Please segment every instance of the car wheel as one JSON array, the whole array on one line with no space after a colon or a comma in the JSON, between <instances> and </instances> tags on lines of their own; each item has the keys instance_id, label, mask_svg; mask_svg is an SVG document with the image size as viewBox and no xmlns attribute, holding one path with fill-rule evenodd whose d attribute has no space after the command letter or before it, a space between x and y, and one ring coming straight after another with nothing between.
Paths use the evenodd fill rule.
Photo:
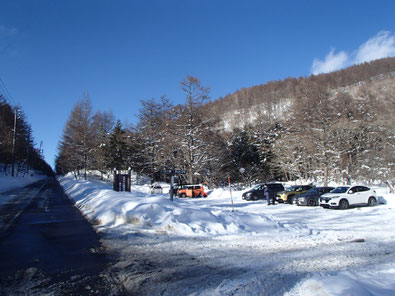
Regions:
<instances>
[{"instance_id":1,"label":"car wheel","mask_svg":"<svg viewBox=\"0 0 395 296\"><path fill-rule=\"evenodd\" d=\"M309 199L307 203L309 207L310 206L316 206L316 203L314 199L312 198L310 199Z\"/></svg>"},{"instance_id":2,"label":"car wheel","mask_svg":"<svg viewBox=\"0 0 395 296\"><path fill-rule=\"evenodd\" d=\"M368 201L368 206L372 206L370 207L376 206L377 202L375 198L374 197L370 197Z\"/></svg>"},{"instance_id":3,"label":"car wheel","mask_svg":"<svg viewBox=\"0 0 395 296\"><path fill-rule=\"evenodd\" d=\"M294 198L293 197L295 196L289 196L287 199L288 204L293 204L293 200Z\"/></svg>"},{"instance_id":4,"label":"car wheel","mask_svg":"<svg viewBox=\"0 0 395 296\"><path fill-rule=\"evenodd\" d=\"M347 209L349 208L349 204L347 200L346 199L342 199L339 203L339 208L342 209Z\"/></svg>"},{"instance_id":5,"label":"car wheel","mask_svg":"<svg viewBox=\"0 0 395 296\"><path fill-rule=\"evenodd\" d=\"M186 193L185 195L184 193L180 195L181 198L185 198L186 197Z\"/></svg>"}]
</instances>

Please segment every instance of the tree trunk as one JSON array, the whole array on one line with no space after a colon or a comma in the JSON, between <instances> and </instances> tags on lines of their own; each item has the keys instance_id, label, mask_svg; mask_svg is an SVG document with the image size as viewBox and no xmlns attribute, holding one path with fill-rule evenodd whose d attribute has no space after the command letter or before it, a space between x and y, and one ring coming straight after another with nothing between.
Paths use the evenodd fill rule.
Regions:
<instances>
[{"instance_id":1,"label":"tree trunk","mask_svg":"<svg viewBox=\"0 0 395 296\"><path fill-rule=\"evenodd\" d=\"M327 187L328 185L328 166L325 162L324 167L324 187Z\"/></svg>"},{"instance_id":2,"label":"tree trunk","mask_svg":"<svg viewBox=\"0 0 395 296\"><path fill-rule=\"evenodd\" d=\"M386 182L388 186L390 189L390 193L394 193L394 187L389 180Z\"/></svg>"}]
</instances>

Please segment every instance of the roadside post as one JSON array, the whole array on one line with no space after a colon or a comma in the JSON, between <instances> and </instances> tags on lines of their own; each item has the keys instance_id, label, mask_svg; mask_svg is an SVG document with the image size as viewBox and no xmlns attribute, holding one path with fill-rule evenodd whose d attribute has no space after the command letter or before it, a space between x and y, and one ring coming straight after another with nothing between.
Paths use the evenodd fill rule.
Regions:
<instances>
[{"instance_id":1,"label":"roadside post","mask_svg":"<svg viewBox=\"0 0 395 296\"><path fill-rule=\"evenodd\" d=\"M174 175L171 175L171 180L170 193L169 191L170 195L170 200L173 201L174 191Z\"/></svg>"},{"instance_id":2,"label":"roadside post","mask_svg":"<svg viewBox=\"0 0 395 296\"><path fill-rule=\"evenodd\" d=\"M228 180L230 193L232 208L232 212L234 212L234 206L232 194L231 185L230 177L228 177Z\"/></svg>"},{"instance_id":3,"label":"roadside post","mask_svg":"<svg viewBox=\"0 0 395 296\"><path fill-rule=\"evenodd\" d=\"M169 194L170 194L170 200L173 201L173 197L175 193L174 186L174 180L176 175L186 174L186 170L179 170L171 169L167 169L163 171L166 174L171 176L171 182Z\"/></svg>"}]
</instances>

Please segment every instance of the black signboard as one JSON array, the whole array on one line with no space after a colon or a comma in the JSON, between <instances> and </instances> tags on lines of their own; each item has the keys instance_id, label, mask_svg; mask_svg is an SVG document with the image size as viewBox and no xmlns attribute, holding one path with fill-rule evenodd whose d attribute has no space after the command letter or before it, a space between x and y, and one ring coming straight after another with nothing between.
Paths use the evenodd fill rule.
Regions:
<instances>
[{"instance_id":1,"label":"black signboard","mask_svg":"<svg viewBox=\"0 0 395 296\"><path fill-rule=\"evenodd\" d=\"M115 174L114 176L113 189L116 191L126 191L130 192L131 190L131 178L130 174Z\"/></svg>"},{"instance_id":2,"label":"black signboard","mask_svg":"<svg viewBox=\"0 0 395 296\"><path fill-rule=\"evenodd\" d=\"M167 169L163 171L164 174L171 175L177 175L186 174L187 171L185 170L175 170Z\"/></svg>"},{"instance_id":3,"label":"black signboard","mask_svg":"<svg viewBox=\"0 0 395 296\"><path fill-rule=\"evenodd\" d=\"M174 172L176 175L181 174L186 174L186 170L174 170Z\"/></svg>"}]
</instances>

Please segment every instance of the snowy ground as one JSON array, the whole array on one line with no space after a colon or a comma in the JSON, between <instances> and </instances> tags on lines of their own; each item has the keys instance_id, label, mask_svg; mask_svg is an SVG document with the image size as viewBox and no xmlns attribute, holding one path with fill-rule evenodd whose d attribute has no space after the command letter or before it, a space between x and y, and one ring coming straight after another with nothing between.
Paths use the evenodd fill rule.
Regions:
<instances>
[{"instance_id":1,"label":"snowy ground","mask_svg":"<svg viewBox=\"0 0 395 296\"><path fill-rule=\"evenodd\" d=\"M14 189L21 188L47 177L36 172L32 171L28 174L23 175L19 175L18 177L13 177L10 175L6 175L0 174L0 194Z\"/></svg>"},{"instance_id":2,"label":"snowy ground","mask_svg":"<svg viewBox=\"0 0 395 296\"><path fill-rule=\"evenodd\" d=\"M177 199L171 202L167 194L150 195L148 186L134 186L131 193L114 192L108 184L97 181L76 181L69 177L58 178L67 193L86 216L96 224L96 229L103 234L103 243L117 262L110 267L111 271L131 294L142 295L342 295L395 295L395 233L392 223L395 218L395 196L387 193L385 188L378 188L377 192L386 203L375 207L356 208L344 211L323 209L319 207L301 207L285 204L267 206L265 201L249 202L241 200L242 191L233 191L234 210L233 212L229 190L217 189L210 192L207 199Z\"/></svg>"}]
</instances>

